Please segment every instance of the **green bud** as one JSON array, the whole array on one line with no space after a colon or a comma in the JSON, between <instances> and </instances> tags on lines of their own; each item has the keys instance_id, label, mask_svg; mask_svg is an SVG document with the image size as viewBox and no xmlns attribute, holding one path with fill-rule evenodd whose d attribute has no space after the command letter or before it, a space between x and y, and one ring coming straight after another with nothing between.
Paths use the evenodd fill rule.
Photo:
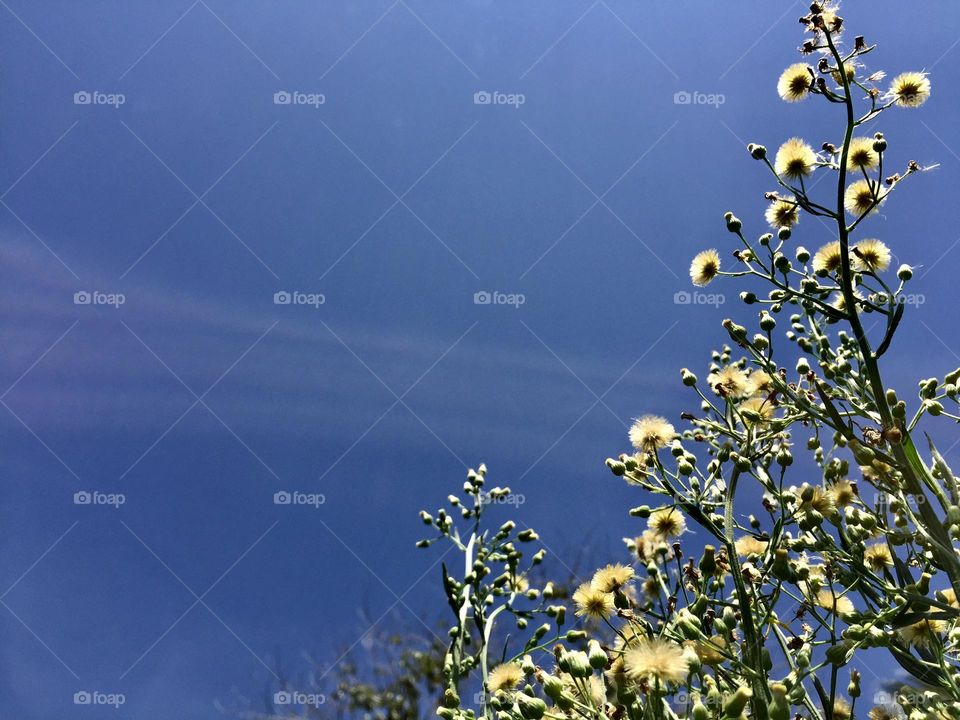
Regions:
<instances>
[{"instance_id":1,"label":"green bud","mask_svg":"<svg viewBox=\"0 0 960 720\"><path fill-rule=\"evenodd\" d=\"M751 143L747 145L748 151L754 159L758 160L762 160L766 157L767 151L763 145Z\"/></svg>"},{"instance_id":2,"label":"green bud","mask_svg":"<svg viewBox=\"0 0 960 720\"><path fill-rule=\"evenodd\" d=\"M904 282L908 281L912 278L913 274L913 269L910 265L902 264L897 271L897 275L898 279Z\"/></svg>"},{"instance_id":3,"label":"green bud","mask_svg":"<svg viewBox=\"0 0 960 720\"><path fill-rule=\"evenodd\" d=\"M518 693L516 697L516 702L522 716L526 720L540 720L543 716L547 708L546 704L542 699L530 696L523 693Z\"/></svg>"},{"instance_id":4,"label":"green bud","mask_svg":"<svg viewBox=\"0 0 960 720\"><path fill-rule=\"evenodd\" d=\"M575 678L588 678L592 673L592 668L587 654L581 651L572 651L562 653L558 661L559 668Z\"/></svg>"},{"instance_id":5,"label":"green bud","mask_svg":"<svg viewBox=\"0 0 960 720\"><path fill-rule=\"evenodd\" d=\"M778 228L778 240L784 241L788 240L791 236L792 232L790 228L786 226Z\"/></svg>"},{"instance_id":6,"label":"green bud","mask_svg":"<svg viewBox=\"0 0 960 720\"><path fill-rule=\"evenodd\" d=\"M738 718L743 712L753 693L749 688L741 686L727 699L723 706L723 714L729 718Z\"/></svg>"},{"instance_id":7,"label":"green bud","mask_svg":"<svg viewBox=\"0 0 960 720\"><path fill-rule=\"evenodd\" d=\"M731 212L726 212L724 217L728 231L732 233L737 233L741 230L742 222Z\"/></svg>"},{"instance_id":8,"label":"green bud","mask_svg":"<svg viewBox=\"0 0 960 720\"><path fill-rule=\"evenodd\" d=\"M633 517L646 518L650 516L652 511L649 505L641 505L633 508L629 510L629 515Z\"/></svg>"},{"instance_id":9,"label":"green bud","mask_svg":"<svg viewBox=\"0 0 960 720\"><path fill-rule=\"evenodd\" d=\"M605 463L614 475L618 476L622 476L626 473L626 468L623 462L621 462L612 458L607 458Z\"/></svg>"},{"instance_id":10,"label":"green bud","mask_svg":"<svg viewBox=\"0 0 960 720\"><path fill-rule=\"evenodd\" d=\"M798 246L795 252L795 256L798 262L804 264L808 262L810 258L810 253L806 248L802 246Z\"/></svg>"},{"instance_id":11,"label":"green bud","mask_svg":"<svg viewBox=\"0 0 960 720\"><path fill-rule=\"evenodd\" d=\"M605 669L608 663L608 657L597 640L590 640L588 644L588 659L591 666L595 669Z\"/></svg>"}]
</instances>

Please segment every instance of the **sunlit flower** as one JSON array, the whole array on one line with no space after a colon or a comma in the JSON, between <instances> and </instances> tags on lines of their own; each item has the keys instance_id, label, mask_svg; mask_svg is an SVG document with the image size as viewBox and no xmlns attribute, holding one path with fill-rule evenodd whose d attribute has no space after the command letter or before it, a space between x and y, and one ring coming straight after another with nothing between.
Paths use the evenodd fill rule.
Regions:
<instances>
[{"instance_id":1,"label":"sunlit flower","mask_svg":"<svg viewBox=\"0 0 960 720\"><path fill-rule=\"evenodd\" d=\"M762 370L755 370L749 375L748 382L748 390L750 394L769 394L774 388L773 378L766 372Z\"/></svg>"},{"instance_id":2,"label":"sunlit flower","mask_svg":"<svg viewBox=\"0 0 960 720\"><path fill-rule=\"evenodd\" d=\"M521 668L517 665L513 663L504 663L493 668L489 673L487 681L488 688L491 693L495 693L499 690L511 690L517 687L523 678L523 673Z\"/></svg>"},{"instance_id":3,"label":"sunlit flower","mask_svg":"<svg viewBox=\"0 0 960 720\"><path fill-rule=\"evenodd\" d=\"M664 539L652 531L648 529L643 534L628 541L628 548L635 552L638 559L642 562L647 563L658 555L662 555L666 559L672 559L673 555L673 551L671 547L667 545Z\"/></svg>"},{"instance_id":4,"label":"sunlit flower","mask_svg":"<svg viewBox=\"0 0 960 720\"><path fill-rule=\"evenodd\" d=\"M852 139L848 149L847 164L848 170L870 170L877 166L879 161L879 155L873 148L874 140L871 138L861 137Z\"/></svg>"},{"instance_id":5,"label":"sunlit flower","mask_svg":"<svg viewBox=\"0 0 960 720\"><path fill-rule=\"evenodd\" d=\"M775 170L779 175L796 180L809 175L814 169L817 159L816 153L802 138L794 137L783 143L777 153L774 164Z\"/></svg>"},{"instance_id":6,"label":"sunlit flower","mask_svg":"<svg viewBox=\"0 0 960 720\"><path fill-rule=\"evenodd\" d=\"M890 250L882 241L875 239L866 239L857 243L851 255L851 261L855 269L862 271L868 270L877 271L884 271L889 267L892 257Z\"/></svg>"},{"instance_id":7,"label":"sunlit flower","mask_svg":"<svg viewBox=\"0 0 960 720\"><path fill-rule=\"evenodd\" d=\"M659 638L641 640L626 651L624 657L624 666L627 676L636 681L645 680L650 683L681 683L686 679L689 672L689 662L680 645Z\"/></svg>"},{"instance_id":8,"label":"sunlit flower","mask_svg":"<svg viewBox=\"0 0 960 720\"><path fill-rule=\"evenodd\" d=\"M835 613L841 617L855 613L855 608L853 602L846 596L835 595L830 589L824 589L819 592L816 597L816 604L831 613Z\"/></svg>"},{"instance_id":9,"label":"sunlit flower","mask_svg":"<svg viewBox=\"0 0 960 720\"><path fill-rule=\"evenodd\" d=\"M673 440L676 435L675 427L663 417L651 415L645 415L635 420L629 431L629 438L633 446L639 450L652 451L665 447Z\"/></svg>"},{"instance_id":10,"label":"sunlit flower","mask_svg":"<svg viewBox=\"0 0 960 720\"><path fill-rule=\"evenodd\" d=\"M591 584L593 588L602 592L610 593L620 589L632 580L634 576L634 571L631 567L620 564L613 564L605 567L596 571L592 579Z\"/></svg>"},{"instance_id":11,"label":"sunlit flower","mask_svg":"<svg viewBox=\"0 0 960 720\"><path fill-rule=\"evenodd\" d=\"M895 77L891 83L889 94L898 106L912 108L919 107L929 98L931 91L931 83L926 73L918 72L905 72Z\"/></svg>"},{"instance_id":12,"label":"sunlit flower","mask_svg":"<svg viewBox=\"0 0 960 720\"><path fill-rule=\"evenodd\" d=\"M880 190L877 183L865 179L861 179L850 184L847 188L844 195L844 206L849 213L856 216L860 216L874 209L874 203L880 196Z\"/></svg>"},{"instance_id":13,"label":"sunlit flower","mask_svg":"<svg viewBox=\"0 0 960 720\"><path fill-rule=\"evenodd\" d=\"M740 403L738 407L746 425L751 427L764 425L774 418L775 408L772 402L763 397L752 397Z\"/></svg>"},{"instance_id":14,"label":"sunlit flower","mask_svg":"<svg viewBox=\"0 0 960 720\"><path fill-rule=\"evenodd\" d=\"M744 396L748 391L748 376L738 365L728 365L708 376L708 383L715 393L723 397L736 398Z\"/></svg>"},{"instance_id":15,"label":"sunlit flower","mask_svg":"<svg viewBox=\"0 0 960 720\"><path fill-rule=\"evenodd\" d=\"M852 716L852 709L850 704L842 698L835 698L833 705L833 716L834 720L849 720Z\"/></svg>"},{"instance_id":16,"label":"sunlit flower","mask_svg":"<svg viewBox=\"0 0 960 720\"><path fill-rule=\"evenodd\" d=\"M881 706L874 706L867 714L868 720L897 720L901 717L893 708Z\"/></svg>"},{"instance_id":17,"label":"sunlit flower","mask_svg":"<svg viewBox=\"0 0 960 720\"><path fill-rule=\"evenodd\" d=\"M848 83L851 83L854 79L856 75L856 66L851 60L843 64L843 65L847 78ZM838 69L831 72L831 76L837 85L842 87L843 83L843 77Z\"/></svg>"},{"instance_id":18,"label":"sunlit flower","mask_svg":"<svg viewBox=\"0 0 960 720\"><path fill-rule=\"evenodd\" d=\"M686 523L683 515L679 509L675 508L662 508L651 513L648 522L648 528L655 536L664 540L682 535L686 530Z\"/></svg>"},{"instance_id":19,"label":"sunlit flower","mask_svg":"<svg viewBox=\"0 0 960 720\"><path fill-rule=\"evenodd\" d=\"M813 269L816 274L821 276L835 273L840 269L842 260L841 251L841 246L838 240L824 245L814 254L812 265Z\"/></svg>"},{"instance_id":20,"label":"sunlit flower","mask_svg":"<svg viewBox=\"0 0 960 720\"><path fill-rule=\"evenodd\" d=\"M797 102L806 98L812 87L814 78L812 68L804 63L796 63L786 68L781 75L777 84L777 91L781 98L788 102Z\"/></svg>"},{"instance_id":21,"label":"sunlit flower","mask_svg":"<svg viewBox=\"0 0 960 720\"><path fill-rule=\"evenodd\" d=\"M691 644L696 654L703 664L716 666L721 664L726 660L725 654L727 646L726 640L721 636L715 635L706 640L692 643Z\"/></svg>"},{"instance_id":22,"label":"sunlit flower","mask_svg":"<svg viewBox=\"0 0 960 720\"><path fill-rule=\"evenodd\" d=\"M694 285L701 287L705 286L718 275L720 268L720 257L718 253L715 249L708 249L697 254L692 261L689 272L692 281Z\"/></svg>"},{"instance_id":23,"label":"sunlit flower","mask_svg":"<svg viewBox=\"0 0 960 720\"><path fill-rule=\"evenodd\" d=\"M888 546L885 542L878 543L866 546L864 553L864 563L874 571L881 571L884 567L893 565L893 560L891 552Z\"/></svg>"},{"instance_id":24,"label":"sunlit flower","mask_svg":"<svg viewBox=\"0 0 960 720\"><path fill-rule=\"evenodd\" d=\"M800 510L814 510L825 516L833 515L836 511L836 505L833 496L822 487L818 485L812 487L812 495L809 501L802 502L800 506Z\"/></svg>"},{"instance_id":25,"label":"sunlit flower","mask_svg":"<svg viewBox=\"0 0 960 720\"><path fill-rule=\"evenodd\" d=\"M735 547L738 555L742 557L748 557L751 555L760 555L764 554L768 545L767 541L761 540L748 535L736 540Z\"/></svg>"},{"instance_id":26,"label":"sunlit flower","mask_svg":"<svg viewBox=\"0 0 960 720\"><path fill-rule=\"evenodd\" d=\"M775 229L782 227L792 227L798 223L800 218L800 211L797 203L782 199L771 201L765 212L765 219L770 226Z\"/></svg>"},{"instance_id":27,"label":"sunlit flower","mask_svg":"<svg viewBox=\"0 0 960 720\"><path fill-rule=\"evenodd\" d=\"M946 625L943 621L924 619L918 622L899 629L899 633L903 641L916 647L933 647L936 643L938 639L938 634L946 631Z\"/></svg>"},{"instance_id":28,"label":"sunlit flower","mask_svg":"<svg viewBox=\"0 0 960 720\"><path fill-rule=\"evenodd\" d=\"M590 583L584 583L578 587L572 598L576 608L576 615L585 616L597 619L606 619L615 613L615 599L612 593L604 592L593 588Z\"/></svg>"},{"instance_id":29,"label":"sunlit flower","mask_svg":"<svg viewBox=\"0 0 960 720\"><path fill-rule=\"evenodd\" d=\"M832 484L828 492L835 506L841 508L848 506L856 499L857 495L854 485L848 479L841 479Z\"/></svg>"}]
</instances>

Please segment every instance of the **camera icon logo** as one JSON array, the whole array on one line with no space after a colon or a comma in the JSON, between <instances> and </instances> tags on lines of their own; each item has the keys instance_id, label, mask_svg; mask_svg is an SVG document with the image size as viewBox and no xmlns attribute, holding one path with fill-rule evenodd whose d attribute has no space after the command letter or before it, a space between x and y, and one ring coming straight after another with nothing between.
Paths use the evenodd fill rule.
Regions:
<instances>
[{"instance_id":1,"label":"camera icon logo","mask_svg":"<svg viewBox=\"0 0 960 720\"><path fill-rule=\"evenodd\" d=\"M90 293L86 291L79 291L74 293L73 299L74 305L89 305L92 301L92 297Z\"/></svg>"},{"instance_id":2,"label":"camera icon logo","mask_svg":"<svg viewBox=\"0 0 960 720\"><path fill-rule=\"evenodd\" d=\"M692 94L687 91L679 91L674 94L673 98L674 104L681 105L688 105L692 103Z\"/></svg>"},{"instance_id":3,"label":"camera icon logo","mask_svg":"<svg viewBox=\"0 0 960 720\"><path fill-rule=\"evenodd\" d=\"M484 91L476 91L473 96L473 100L474 104L479 105L488 105L492 103L492 96L490 92Z\"/></svg>"},{"instance_id":4,"label":"camera icon logo","mask_svg":"<svg viewBox=\"0 0 960 720\"><path fill-rule=\"evenodd\" d=\"M679 291L674 294L673 301L674 299L674 304L681 305L686 305L691 304L692 300L692 294L687 291Z\"/></svg>"},{"instance_id":5,"label":"camera icon logo","mask_svg":"<svg viewBox=\"0 0 960 720\"><path fill-rule=\"evenodd\" d=\"M75 493L74 492L73 501L75 505L88 505L92 503L93 496L90 492L86 491L79 491Z\"/></svg>"},{"instance_id":6,"label":"camera icon logo","mask_svg":"<svg viewBox=\"0 0 960 720\"><path fill-rule=\"evenodd\" d=\"M274 293L273 300L274 304L279 305L289 305L292 301L292 297L290 293L286 291L279 291Z\"/></svg>"},{"instance_id":7,"label":"camera icon logo","mask_svg":"<svg viewBox=\"0 0 960 720\"><path fill-rule=\"evenodd\" d=\"M289 492L285 491L279 491L274 493L273 500L274 504L279 505L287 505L291 504L292 500L292 496Z\"/></svg>"},{"instance_id":8,"label":"camera icon logo","mask_svg":"<svg viewBox=\"0 0 960 720\"><path fill-rule=\"evenodd\" d=\"M492 300L492 294L486 291L479 291L474 294L474 304L481 305L487 305L491 304Z\"/></svg>"},{"instance_id":9,"label":"camera icon logo","mask_svg":"<svg viewBox=\"0 0 960 720\"><path fill-rule=\"evenodd\" d=\"M73 98L74 104L79 105L88 105L92 103L92 94L87 91L79 91L74 93Z\"/></svg>"},{"instance_id":10,"label":"camera icon logo","mask_svg":"<svg viewBox=\"0 0 960 720\"><path fill-rule=\"evenodd\" d=\"M290 92L284 91L279 91L274 93L273 97L273 101L275 105L290 105L292 101L292 96Z\"/></svg>"},{"instance_id":11,"label":"camera icon logo","mask_svg":"<svg viewBox=\"0 0 960 720\"><path fill-rule=\"evenodd\" d=\"M91 704L92 700L92 694L86 691L79 691L73 694L73 703L76 705L87 705Z\"/></svg>"},{"instance_id":12,"label":"camera icon logo","mask_svg":"<svg viewBox=\"0 0 960 720\"><path fill-rule=\"evenodd\" d=\"M293 701L293 696L291 692L285 691L279 691L274 694L273 700L275 705L290 705Z\"/></svg>"}]
</instances>

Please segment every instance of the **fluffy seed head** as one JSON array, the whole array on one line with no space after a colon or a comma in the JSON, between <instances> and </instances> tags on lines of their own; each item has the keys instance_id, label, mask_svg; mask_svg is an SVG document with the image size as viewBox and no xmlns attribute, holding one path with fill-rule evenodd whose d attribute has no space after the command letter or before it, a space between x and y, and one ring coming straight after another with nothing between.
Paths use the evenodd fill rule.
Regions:
<instances>
[{"instance_id":1,"label":"fluffy seed head","mask_svg":"<svg viewBox=\"0 0 960 720\"><path fill-rule=\"evenodd\" d=\"M590 583L584 583L578 587L572 598L576 608L576 614L582 617L586 616L596 619L607 619L616 612L614 594L594 589Z\"/></svg>"},{"instance_id":2,"label":"fluffy seed head","mask_svg":"<svg viewBox=\"0 0 960 720\"><path fill-rule=\"evenodd\" d=\"M813 69L805 63L796 63L786 68L781 75L777 84L777 91L781 98L788 102L797 102L806 98L810 91L813 83Z\"/></svg>"},{"instance_id":3,"label":"fluffy seed head","mask_svg":"<svg viewBox=\"0 0 960 720\"><path fill-rule=\"evenodd\" d=\"M599 590L606 593L610 593L620 589L632 580L634 576L634 571L631 567L620 564L609 565L597 571L592 578L591 585L594 589Z\"/></svg>"},{"instance_id":4,"label":"fluffy seed head","mask_svg":"<svg viewBox=\"0 0 960 720\"><path fill-rule=\"evenodd\" d=\"M876 271L885 271L890 265L892 257L890 250L884 243L876 239L864 239L855 246L851 259L854 268L859 271L871 270Z\"/></svg>"},{"instance_id":5,"label":"fluffy seed head","mask_svg":"<svg viewBox=\"0 0 960 720\"><path fill-rule=\"evenodd\" d=\"M655 511L651 514L648 520L648 528L656 537L664 540L682 535L686 530L686 522L680 510L673 508L664 508Z\"/></svg>"},{"instance_id":6,"label":"fluffy seed head","mask_svg":"<svg viewBox=\"0 0 960 720\"><path fill-rule=\"evenodd\" d=\"M873 147L875 141L871 138L861 137L852 139L848 149L847 166L848 170L870 170L877 166L879 161L879 156Z\"/></svg>"},{"instance_id":7,"label":"fluffy seed head","mask_svg":"<svg viewBox=\"0 0 960 720\"><path fill-rule=\"evenodd\" d=\"M799 206L795 202L779 199L771 202L765 212L765 218L767 222L772 228L777 229L784 227L792 227L798 223L800 218Z\"/></svg>"},{"instance_id":8,"label":"fluffy seed head","mask_svg":"<svg viewBox=\"0 0 960 720\"><path fill-rule=\"evenodd\" d=\"M749 379L746 373L736 365L728 365L708 376L708 383L715 393L723 397L733 399L745 396L749 391Z\"/></svg>"},{"instance_id":9,"label":"fluffy seed head","mask_svg":"<svg viewBox=\"0 0 960 720\"><path fill-rule=\"evenodd\" d=\"M651 415L645 415L635 420L629 431L629 438L633 446L638 450L655 451L668 445L676 435L675 427L663 417Z\"/></svg>"},{"instance_id":10,"label":"fluffy seed head","mask_svg":"<svg viewBox=\"0 0 960 720\"><path fill-rule=\"evenodd\" d=\"M840 269L842 260L841 253L841 247L839 241L834 241L823 246L815 253L812 264L815 273L819 275L833 274Z\"/></svg>"},{"instance_id":11,"label":"fluffy seed head","mask_svg":"<svg viewBox=\"0 0 960 720\"><path fill-rule=\"evenodd\" d=\"M864 551L864 561L868 567L876 571L881 571L884 567L893 565L893 559L889 548L886 543L881 542L867 546Z\"/></svg>"},{"instance_id":12,"label":"fluffy seed head","mask_svg":"<svg viewBox=\"0 0 960 720\"><path fill-rule=\"evenodd\" d=\"M699 253L694 257L690 267L689 273L693 284L699 287L705 286L716 277L720 269L720 257L716 249L708 249Z\"/></svg>"},{"instance_id":13,"label":"fluffy seed head","mask_svg":"<svg viewBox=\"0 0 960 720\"><path fill-rule=\"evenodd\" d=\"M737 554L742 557L747 557L751 555L761 555L765 552L768 545L767 541L760 540L748 535L737 540L735 546Z\"/></svg>"},{"instance_id":14,"label":"fluffy seed head","mask_svg":"<svg viewBox=\"0 0 960 720\"><path fill-rule=\"evenodd\" d=\"M892 80L889 92L890 96L898 106L910 108L918 107L925 103L931 92L931 84L927 74L920 72L906 72L897 76Z\"/></svg>"},{"instance_id":15,"label":"fluffy seed head","mask_svg":"<svg viewBox=\"0 0 960 720\"><path fill-rule=\"evenodd\" d=\"M645 680L652 684L682 683L689 673L689 661L680 645L660 638L648 639L644 638L631 647L624 653L624 666L627 676L636 681Z\"/></svg>"},{"instance_id":16,"label":"fluffy seed head","mask_svg":"<svg viewBox=\"0 0 960 720\"><path fill-rule=\"evenodd\" d=\"M845 596L838 596L828 589L824 589L818 593L815 600L817 605L829 612L842 616L848 615L854 612L855 608L851 600Z\"/></svg>"},{"instance_id":17,"label":"fluffy seed head","mask_svg":"<svg viewBox=\"0 0 960 720\"><path fill-rule=\"evenodd\" d=\"M794 137L783 143L777 153L774 165L776 171L779 175L796 180L810 175L814 168L817 160L817 156L812 147L800 138Z\"/></svg>"},{"instance_id":18,"label":"fluffy seed head","mask_svg":"<svg viewBox=\"0 0 960 720\"><path fill-rule=\"evenodd\" d=\"M874 201L874 192L879 196L880 191L877 183L865 179L861 179L849 185L846 190L844 196L844 206L851 215L860 216L873 209Z\"/></svg>"},{"instance_id":19,"label":"fluffy seed head","mask_svg":"<svg viewBox=\"0 0 960 720\"><path fill-rule=\"evenodd\" d=\"M489 691L493 694L499 690L511 690L517 687L523 678L523 673L521 667L513 663L504 663L493 668L489 673L487 682Z\"/></svg>"},{"instance_id":20,"label":"fluffy seed head","mask_svg":"<svg viewBox=\"0 0 960 720\"><path fill-rule=\"evenodd\" d=\"M914 645L916 647L934 647L937 641L937 635L945 631L947 624L940 620L931 620L925 619L913 624L902 628L898 631L904 642Z\"/></svg>"}]
</instances>

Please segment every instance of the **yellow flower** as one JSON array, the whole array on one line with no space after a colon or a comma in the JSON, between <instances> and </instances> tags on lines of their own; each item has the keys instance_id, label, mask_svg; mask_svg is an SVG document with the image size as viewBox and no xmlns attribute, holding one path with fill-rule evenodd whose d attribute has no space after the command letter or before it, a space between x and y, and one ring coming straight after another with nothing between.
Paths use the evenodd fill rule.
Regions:
<instances>
[{"instance_id":1,"label":"yellow flower","mask_svg":"<svg viewBox=\"0 0 960 720\"><path fill-rule=\"evenodd\" d=\"M751 555L760 555L764 554L768 545L768 541L760 540L749 535L740 538L736 541L735 546L738 555L742 557L748 557Z\"/></svg>"},{"instance_id":2,"label":"yellow flower","mask_svg":"<svg viewBox=\"0 0 960 720\"><path fill-rule=\"evenodd\" d=\"M869 170L877 166L879 161L879 155L873 148L874 139L861 137L852 139L848 149L847 166L848 170Z\"/></svg>"},{"instance_id":3,"label":"yellow flower","mask_svg":"<svg viewBox=\"0 0 960 720\"><path fill-rule=\"evenodd\" d=\"M852 614L855 610L853 603L848 597L836 595L829 589L824 589L819 592L816 597L816 604L831 613L835 613L841 617Z\"/></svg>"},{"instance_id":4,"label":"yellow flower","mask_svg":"<svg viewBox=\"0 0 960 720\"><path fill-rule=\"evenodd\" d=\"M892 80L889 92L890 96L898 106L912 108L919 107L929 98L931 91L931 83L926 74L921 72L906 72L897 76Z\"/></svg>"},{"instance_id":5,"label":"yellow flower","mask_svg":"<svg viewBox=\"0 0 960 720\"><path fill-rule=\"evenodd\" d=\"M488 689L490 693L494 693L500 690L511 690L517 687L523 678L523 673L521 669L518 665L511 663L505 663L495 667L490 671L487 681Z\"/></svg>"},{"instance_id":6,"label":"yellow flower","mask_svg":"<svg viewBox=\"0 0 960 720\"><path fill-rule=\"evenodd\" d=\"M576 615L589 617L597 619L605 619L613 615L615 611L615 601L612 593L603 592L592 587L590 583L584 583L578 587L572 598L576 608Z\"/></svg>"},{"instance_id":7,"label":"yellow flower","mask_svg":"<svg viewBox=\"0 0 960 720\"><path fill-rule=\"evenodd\" d=\"M736 398L744 396L748 391L748 376L738 365L728 365L708 376L708 383L715 393L723 397Z\"/></svg>"},{"instance_id":8,"label":"yellow flower","mask_svg":"<svg viewBox=\"0 0 960 720\"><path fill-rule=\"evenodd\" d=\"M841 479L832 484L828 492L835 507L845 507L851 504L857 496L854 486L849 480Z\"/></svg>"},{"instance_id":9,"label":"yellow flower","mask_svg":"<svg viewBox=\"0 0 960 720\"><path fill-rule=\"evenodd\" d=\"M765 218L767 222L772 228L777 229L781 227L792 227L798 223L800 218L799 206L795 202L779 199L771 202L765 212Z\"/></svg>"},{"instance_id":10,"label":"yellow flower","mask_svg":"<svg viewBox=\"0 0 960 720\"><path fill-rule=\"evenodd\" d=\"M629 431L629 438L633 446L639 450L653 451L665 447L673 440L676 435L675 427L663 417L651 415L645 415L635 420Z\"/></svg>"},{"instance_id":11,"label":"yellow flower","mask_svg":"<svg viewBox=\"0 0 960 720\"><path fill-rule=\"evenodd\" d=\"M857 243L852 254L851 262L856 270L861 271L871 270L876 271L884 271L889 267L892 255L889 249L882 241L875 239L866 239Z\"/></svg>"},{"instance_id":12,"label":"yellow flower","mask_svg":"<svg viewBox=\"0 0 960 720\"><path fill-rule=\"evenodd\" d=\"M768 423L774 416L775 412L775 408L772 402L763 397L754 397L741 402L738 406L745 424L750 427L762 426Z\"/></svg>"},{"instance_id":13,"label":"yellow flower","mask_svg":"<svg viewBox=\"0 0 960 720\"><path fill-rule=\"evenodd\" d=\"M849 703L842 698L835 698L833 705L833 716L834 720L849 720L852 716L852 709Z\"/></svg>"},{"instance_id":14,"label":"yellow flower","mask_svg":"<svg viewBox=\"0 0 960 720\"><path fill-rule=\"evenodd\" d=\"M795 180L810 175L814 168L817 160L817 156L812 148L800 138L794 137L783 143L777 153L775 160L774 167L777 174Z\"/></svg>"},{"instance_id":15,"label":"yellow flower","mask_svg":"<svg viewBox=\"0 0 960 720\"><path fill-rule=\"evenodd\" d=\"M937 635L945 631L946 625L943 621L925 619L913 624L899 629L899 633L903 641L916 647L933 647L937 641Z\"/></svg>"},{"instance_id":16,"label":"yellow flower","mask_svg":"<svg viewBox=\"0 0 960 720\"><path fill-rule=\"evenodd\" d=\"M697 254L692 261L689 272L692 281L694 285L701 287L705 286L718 275L720 268L720 258L718 252L714 249L708 249Z\"/></svg>"},{"instance_id":17,"label":"yellow flower","mask_svg":"<svg viewBox=\"0 0 960 720\"><path fill-rule=\"evenodd\" d=\"M624 668L627 676L636 681L645 680L650 684L682 683L689 675L689 661L680 645L660 638L642 639L624 653Z\"/></svg>"},{"instance_id":18,"label":"yellow flower","mask_svg":"<svg viewBox=\"0 0 960 720\"><path fill-rule=\"evenodd\" d=\"M768 394L774 389L773 378L766 372L762 370L755 370L749 375L748 382L748 391L752 394Z\"/></svg>"},{"instance_id":19,"label":"yellow flower","mask_svg":"<svg viewBox=\"0 0 960 720\"><path fill-rule=\"evenodd\" d=\"M664 540L682 535L686 530L686 525L685 520L680 510L673 508L662 508L651 513L648 522L648 528L656 537Z\"/></svg>"},{"instance_id":20,"label":"yellow flower","mask_svg":"<svg viewBox=\"0 0 960 720\"><path fill-rule=\"evenodd\" d=\"M842 260L841 253L841 246L839 241L834 241L823 246L815 253L812 264L813 269L816 274L822 276L835 273L840 269Z\"/></svg>"},{"instance_id":21,"label":"yellow flower","mask_svg":"<svg viewBox=\"0 0 960 720\"><path fill-rule=\"evenodd\" d=\"M781 98L788 102L797 102L806 98L809 93L814 81L813 71L811 67L804 63L796 63L786 68L781 75L777 84L777 91Z\"/></svg>"},{"instance_id":22,"label":"yellow flower","mask_svg":"<svg viewBox=\"0 0 960 720\"><path fill-rule=\"evenodd\" d=\"M861 179L849 185L846 190L844 196L844 205L848 212L856 216L863 215L869 211L875 210L874 204L876 199L874 195L880 198L880 188L876 182Z\"/></svg>"},{"instance_id":23,"label":"yellow flower","mask_svg":"<svg viewBox=\"0 0 960 720\"><path fill-rule=\"evenodd\" d=\"M891 552L885 541L867 546L864 551L864 561L867 566L876 571L880 571L886 566L891 566L894 564Z\"/></svg>"},{"instance_id":24,"label":"yellow flower","mask_svg":"<svg viewBox=\"0 0 960 720\"><path fill-rule=\"evenodd\" d=\"M727 645L726 640L721 636L715 635L704 641L697 642L687 641L692 645L695 652L703 664L715 666L722 664L726 658L724 654L727 649Z\"/></svg>"},{"instance_id":25,"label":"yellow flower","mask_svg":"<svg viewBox=\"0 0 960 720\"><path fill-rule=\"evenodd\" d=\"M634 571L631 567L620 564L608 565L604 568L597 570L591 582L591 586L595 589L606 593L610 593L620 589L632 580L634 576Z\"/></svg>"}]
</instances>

